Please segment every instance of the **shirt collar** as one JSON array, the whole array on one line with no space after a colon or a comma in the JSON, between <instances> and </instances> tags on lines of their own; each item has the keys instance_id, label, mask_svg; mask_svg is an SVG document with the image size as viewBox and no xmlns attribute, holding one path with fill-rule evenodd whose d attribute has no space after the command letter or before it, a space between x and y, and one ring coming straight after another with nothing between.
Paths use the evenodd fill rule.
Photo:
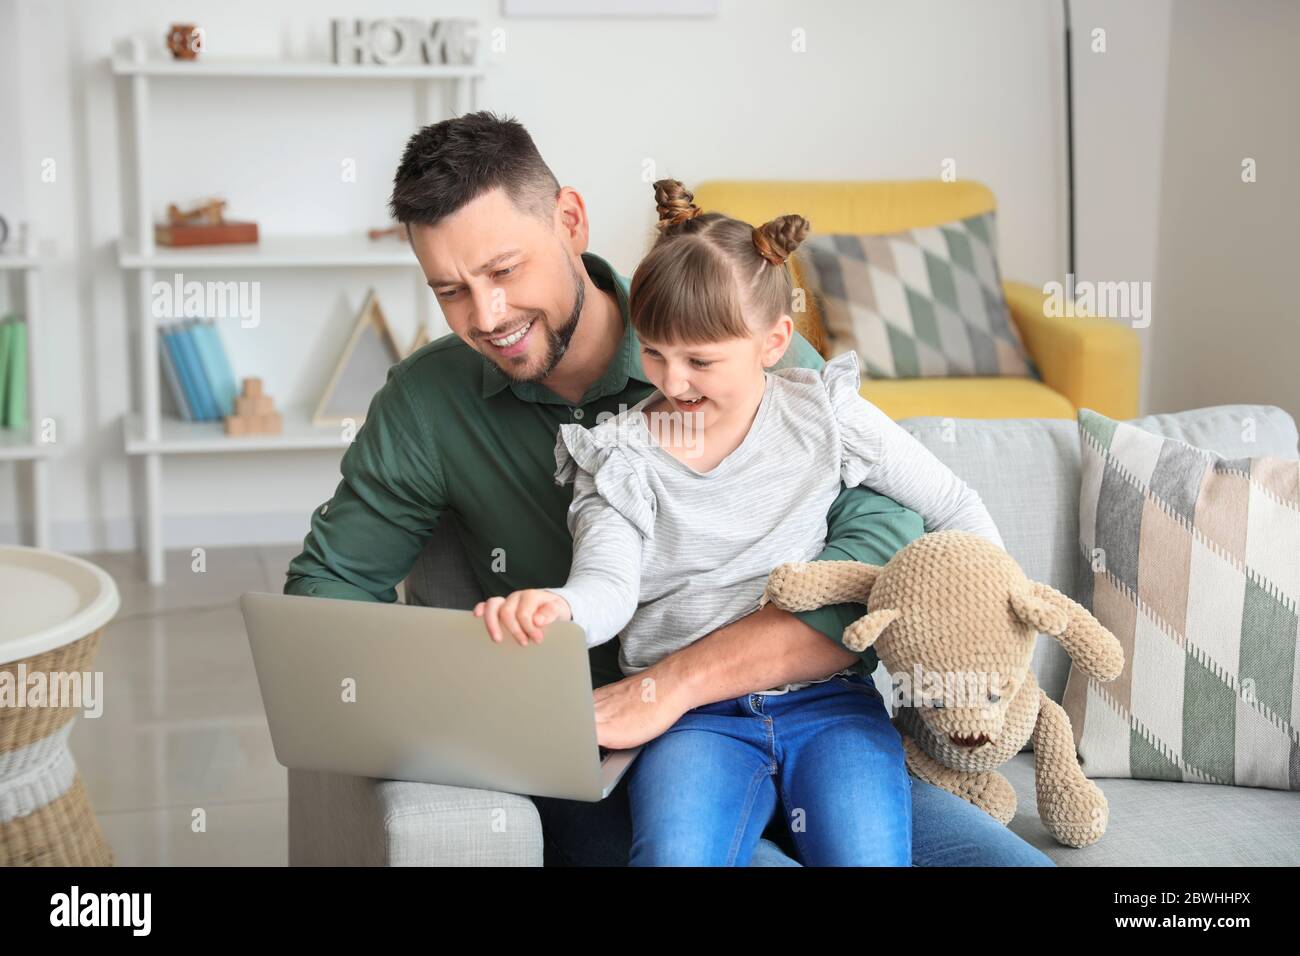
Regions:
<instances>
[{"instance_id":1,"label":"shirt collar","mask_svg":"<svg viewBox=\"0 0 1300 956\"><path fill-rule=\"evenodd\" d=\"M618 274L606 260L592 253L582 253L582 260L588 274L598 288L615 293L624 325L624 332L615 355L603 374L589 388L580 405L610 394L616 394L626 388L629 378L651 386L642 366L639 341L630 321L629 280ZM508 386L521 401L561 403L560 398L540 383L516 383L507 376L488 358L479 356L483 366L482 396L486 398L497 394Z\"/></svg>"}]
</instances>

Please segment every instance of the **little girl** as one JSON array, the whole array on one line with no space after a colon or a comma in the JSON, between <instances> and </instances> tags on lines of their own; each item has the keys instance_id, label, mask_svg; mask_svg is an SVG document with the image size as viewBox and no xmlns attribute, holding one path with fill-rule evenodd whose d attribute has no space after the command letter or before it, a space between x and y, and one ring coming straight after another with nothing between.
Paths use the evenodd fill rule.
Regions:
<instances>
[{"instance_id":1,"label":"little girl","mask_svg":"<svg viewBox=\"0 0 1300 956\"><path fill-rule=\"evenodd\" d=\"M591 647L620 635L620 668L629 676L757 609L770 571L784 562L813 560L825 545L828 511L843 486L865 485L922 515L927 530L962 529L1003 544L989 514L973 490L878 408L860 397L857 357L852 351L827 362L821 372L797 368L766 371L781 358L795 330L787 309L793 288L785 262L809 231L801 216L784 215L757 228L717 213L702 214L681 182L655 182L661 236L634 274L630 292L631 319L641 345L643 369L658 390L625 412L590 427L562 424L556 443L557 482L576 484L567 524L575 542L569 579L563 587L520 591L475 607L493 633L509 632L522 643L541 639L543 625L558 619L579 623ZM871 678L846 670L817 681L805 681L694 708L643 748L626 781L634 830L630 865L746 865L780 798L800 857L806 865L911 865L911 791L899 736Z\"/></svg>"}]
</instances>

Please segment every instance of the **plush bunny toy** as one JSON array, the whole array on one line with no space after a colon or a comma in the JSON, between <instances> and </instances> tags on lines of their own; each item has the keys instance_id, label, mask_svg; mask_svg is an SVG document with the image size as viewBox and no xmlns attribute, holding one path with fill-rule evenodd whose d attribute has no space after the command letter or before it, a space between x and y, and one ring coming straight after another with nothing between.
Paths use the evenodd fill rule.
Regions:
<instances>
[{"instance_id":1,"label":"plush bunny toy","mask_svg":"<svg viewBox=\"0 0 1300 956\"><path fill-rule=\"evenodd\" d=\"M1038 687L1030 665L1038 631L1055 637L1084 672L1102 682L1120 675L1125 660L1119 641L1079 604L1049 586L1028 580L1014 559L993 542L959 530L925 534L904 547L883 568L848 560L782 564L771 573L759 606L769 601L789 611L805 611L836 603L857 602L867 606L869 612L844 630L844 646L858 653L873 645L894 682L895 725L903 739L908 769L915 776L957 794L1007 825L1016 813L1016 791L996 769L1017 754L1032 735L1037 799L1041 821L1061 844L1086 847L1103 836L1109 817L1105 795L1079 768L1071 726L1065 711Z\"/></svg>"}]
</instances>

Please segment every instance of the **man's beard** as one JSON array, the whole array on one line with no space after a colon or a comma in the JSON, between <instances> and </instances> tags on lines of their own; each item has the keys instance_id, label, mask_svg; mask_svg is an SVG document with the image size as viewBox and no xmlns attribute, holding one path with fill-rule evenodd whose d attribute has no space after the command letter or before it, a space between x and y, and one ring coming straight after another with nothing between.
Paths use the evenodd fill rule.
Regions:
<instances>
[{"instance_id":1,"label":"man's beard","mask_svg":"<svg viewBox=\"0 0 1300 956\"><path fill-rule=\"evenodd\" d=\"M498 368L511 380L522 383L527 382L533 383L542 381L548 377L566 353L577 327L585 299L585 284L570 262L569 265L575 288L575 302L568 319L557 329L551 329L545 320L545 313L538 311L533 320L536 327L544 334L546 343L546 354L537 372L524 375L516 374L510 367L498 364Z\"/></svg>"}]
</instances>

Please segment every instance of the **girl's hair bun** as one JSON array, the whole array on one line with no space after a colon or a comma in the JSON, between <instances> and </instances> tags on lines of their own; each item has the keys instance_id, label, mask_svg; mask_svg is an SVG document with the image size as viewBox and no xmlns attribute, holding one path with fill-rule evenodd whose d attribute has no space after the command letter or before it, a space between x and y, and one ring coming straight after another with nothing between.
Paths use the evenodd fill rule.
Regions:
<instances>
[{"instance_id":1,"label":"girl's hair bun","mask_svg":"<svg viewBox=\"0 0 1300 956\"><path fill-rule=\"evenodd\" d=\"M758 253L772 265L783 265L807 235L812 225L800 215L792 214L778 217L753 229L753 240Z\"/></svg>"},{"instance_id":2,"label":"girl's hair bun","mask_svg":"<svg viewBox=\"0 0 1300 956\"><path fill-rule=\"evenodd\" d=\"M702 210L693 203L693 194L679 181L671 179L665 179L654 182L655 195L659 218L657 226L661 232L673 226L702 214Z\"/></svg>"}]
</instances>

